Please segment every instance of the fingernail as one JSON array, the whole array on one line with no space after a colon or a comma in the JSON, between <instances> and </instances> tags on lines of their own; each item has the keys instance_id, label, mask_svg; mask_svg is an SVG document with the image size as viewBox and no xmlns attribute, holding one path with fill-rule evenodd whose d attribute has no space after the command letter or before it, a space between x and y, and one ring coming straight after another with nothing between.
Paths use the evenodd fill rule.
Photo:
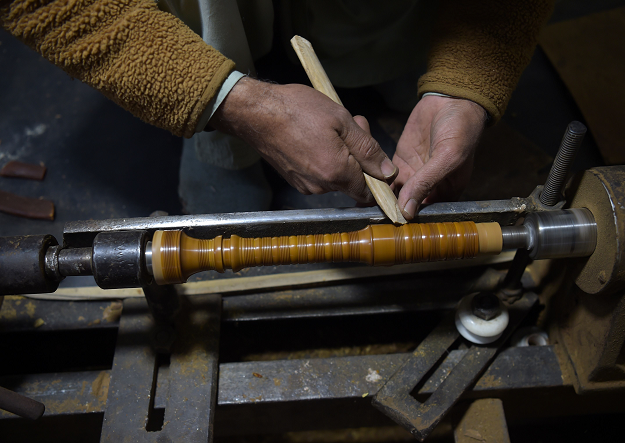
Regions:
<instances>
[{"instance_id":1,"label":"fingernail","mask_svg":"<svg viewBox=\"0 0 625 443\"><path fill-rule=\"evenodd\" d=\"M390 159L386 158L382 163L381 166L381 170L384 175L385 179L388 179L395 175L397 169Z\"/></svg>"},{"instance_id":2,"label":"fingernail","mask_svg":"<svg viewBox=\"0 0 625 443\"><path fill-rule=\"evenodd\" d=\"M416 200L412 199L410 199L406 204L404 207L404 210L411 218L414 217L415 212L417 208L417 204Z\"/></svg>"}]
</instances>

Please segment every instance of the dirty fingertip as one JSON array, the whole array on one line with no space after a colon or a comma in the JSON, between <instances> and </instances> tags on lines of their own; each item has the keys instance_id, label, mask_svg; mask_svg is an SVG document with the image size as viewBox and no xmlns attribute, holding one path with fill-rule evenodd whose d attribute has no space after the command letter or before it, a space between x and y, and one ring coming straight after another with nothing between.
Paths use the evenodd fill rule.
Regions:
<instances>
[{"instance_id":1,"label":"dirty fingertip","mask_svg":"<svg viewBox=\"0 0 625 443\"><path fill-rule=\"evenodd\" d=\"M409 220L413 219L418 206L416 200L414 199L409 199L407 203L405 205L403 209L404 216Z\"/></svg>"},{"instance_id":2,"label":"dirty fingertip","mask_svg":"<svg viewBox=\"0 0 625 443\"><path fill-rule=\"evenodd\" d=\"M380 167L384 177L387 181L394 178L397 174L398 173L398 169L387 156L382 162Z\"/></svg>"}]
</instances>

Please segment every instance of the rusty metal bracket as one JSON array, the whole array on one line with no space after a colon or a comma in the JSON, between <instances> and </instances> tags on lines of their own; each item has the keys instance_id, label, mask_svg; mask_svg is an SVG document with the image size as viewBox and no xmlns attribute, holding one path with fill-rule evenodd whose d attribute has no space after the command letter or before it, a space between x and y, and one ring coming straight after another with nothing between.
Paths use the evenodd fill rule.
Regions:
<instances>
[{"instance_id":1,"label":"rusty metal bracket","mask_svg":"<svg viewBox=\"0 0 625 443\"><path fill-rule=\"evenodd\" d=\"M557 202L555 205L551 206L545 204L539 199L543 191L544 187L543 185L538 185L527 198L528 203L531 208L532 212L538 212L560 210L565 206L566 202L564 199Z\"/></svg>"},{"instance_id":2,"label":"rusty metal bracket","mask_svg":"<svg viewBox=\"0 0 625 443\"><path fill-rule=\"evenodd\" d=\"M448 316L425 339L373 398L372 403L375 407L407 430L420 441L424 441L465 391L473 384L495 356L499 349L538 300L537 294L528 293L510 308L510 322L503 336L495 342L486 346L473 345L460 361L456 364L440 386L434 391L426 402L420 403L410 394L414 389L444 355L458 337L458 333L453 322L453 315Z\"/></svg>"}]
</instances>

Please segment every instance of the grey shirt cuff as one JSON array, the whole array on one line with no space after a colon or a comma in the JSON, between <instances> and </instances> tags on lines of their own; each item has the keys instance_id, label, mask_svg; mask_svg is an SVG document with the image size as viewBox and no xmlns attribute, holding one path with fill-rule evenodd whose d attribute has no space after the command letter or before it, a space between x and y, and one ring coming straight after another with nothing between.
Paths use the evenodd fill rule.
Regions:
<instances>
[{"instance_id":1,"label":"grey shirt cuff","mask_svg":"<svg viewBox=\"0 0 625 443\"><path fill-rule=\"evenodd\" d=\"M222 85L219 91L208 104L201 116L195 129L195 133L201 132L205 129L210 119L219 107L231 90L241 78L245 77L246 75L238 71L231 72Z\"/></svg>"},{"instance_id":2,"label":"grey shirt cuff","mask_svg":"<svg viewBox=\"0 0 625 443\"><path fill-rule=\"evenodd\" d=\"M441 97L452 98L452 96L446 94L435 92L427 92L422 95L422 97L431 96L437 96Z\"/></svg>"},{"instance_id":3,"label":"grey shirt cuff","mask_svg":"<svg viewBox=\"0 0 625 443\"><path fill-rule=\"evenodd\" d=\"M436 96L450 98L458 98L446 94L435 92L428 92L423 94L422 98L428 96ZM491 120L491 116L485 108L484 108L487 117L486 122L488 122Z\"/></svg>"}]
</instances>

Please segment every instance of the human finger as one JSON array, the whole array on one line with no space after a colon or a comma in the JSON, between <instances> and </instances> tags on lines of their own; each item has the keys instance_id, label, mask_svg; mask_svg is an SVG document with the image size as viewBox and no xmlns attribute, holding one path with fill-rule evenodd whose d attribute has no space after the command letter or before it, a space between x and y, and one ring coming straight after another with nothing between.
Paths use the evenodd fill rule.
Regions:
<instances>
[{"instance_id":1,"label":"human finger","mask_svg":"<svg viewBox=\"0 0 625 443\"><path fill-rule=\"evenodd\" d=\"M342 135L343 140L349 151L359 164L363 171L376 178L390 182L396 177L398 170L380 146L378 142L370 136L370 128L367 120L362 116L355 116L353 120L355 124L349 125Z\"/></svg>"}]
</instances>

